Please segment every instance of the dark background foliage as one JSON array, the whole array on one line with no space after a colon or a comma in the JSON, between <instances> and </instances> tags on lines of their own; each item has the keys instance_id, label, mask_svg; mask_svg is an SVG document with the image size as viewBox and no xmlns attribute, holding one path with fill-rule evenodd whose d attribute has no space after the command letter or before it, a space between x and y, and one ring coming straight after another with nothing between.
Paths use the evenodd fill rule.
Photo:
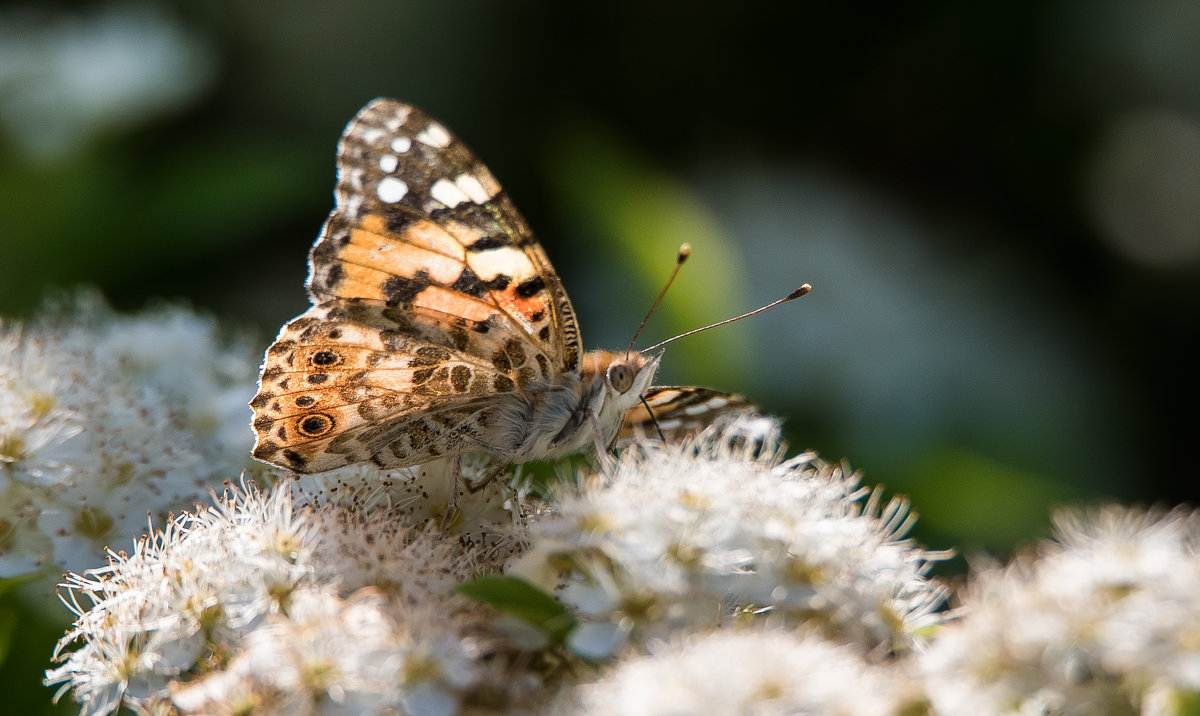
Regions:
<instances>
[{"instance_id":1,"label":"dark background foliage","mask_svg":"<svg viewBox=\"0 0 1200 716\"><path fill-rule=\"evenodd\" d=\"M648 331L647 342L754 307L809 281L813 294L761 317L671 346L662 379L744 392L785 422L790 443L864 470L866 481L912 497L926 544L1001 553L1046 531L1051 508L1058 504L1195 502L1198 490L1190 443L1196 436L1200 244L1200 5L1184 0L933 3L795 3L299 2L29 3L0 9L0 315L30 315L50 288L95 284L122 310L174 298L260 331L264 348L279 324L304 309L305 254L331 204L334 144L345 122L370 98L385 94L418 104L442 120L481 155L530 219L573 296L588 347L624 345L669 269L678 243L690 240L696 253ZM45 664L46 645L13 626L3 680L28 688Z\"/></svg>"}]
</instances>

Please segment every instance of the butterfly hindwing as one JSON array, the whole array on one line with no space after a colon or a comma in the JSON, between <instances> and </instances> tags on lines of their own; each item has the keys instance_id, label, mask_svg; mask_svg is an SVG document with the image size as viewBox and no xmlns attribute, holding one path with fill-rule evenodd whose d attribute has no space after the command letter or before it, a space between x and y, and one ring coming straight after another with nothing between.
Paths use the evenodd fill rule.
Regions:
<instances>
[{"instance_id":1,"label":"butterfly hindwing","mask_svg":"<svg viewBox=\"0 0 1200 716\"><path fill-rule=\"evenodd\" d=\"M512 332L539 349L559 370L575 370L581 353L575 313L555 271L528 225L487 168L443 126L418 109L389 99L378 99L365 106L348 125L339 144L336 205L310 255L309 291L315 305L334 299L367 298L402 307L429 308Z\"/></svg>"},{"instance_id":2,"label":"butterfly hindwing","mask_svg":"<svg viewBox=\"0 0 1200 716\"><path fill-rule=\"evenodd\" d=\"M256 457L303 473L319 472L367 460L385 468L416 464L465 449L482 449L499 454L514 451L519 438L496 414L519 414L525 408L520 386L548 379L551 368L542 355L522 341L498 332L479 333L462 328L457 317L425 310L411 311L369 300L349 299L321 304L286 325L267 353L258 394L251 404L255 411Z\"/></svg>"}]
</instances>

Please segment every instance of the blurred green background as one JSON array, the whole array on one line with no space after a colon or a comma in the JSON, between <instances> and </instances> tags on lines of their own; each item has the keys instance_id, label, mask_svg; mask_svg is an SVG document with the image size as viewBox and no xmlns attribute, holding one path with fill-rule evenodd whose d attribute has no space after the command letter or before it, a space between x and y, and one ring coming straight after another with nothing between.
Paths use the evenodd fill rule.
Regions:
<instances>
[{"instance_id":1,"label":"blurred green background","mask_svg":"<svg viewBox=\"0 0 1200 716\"><path fill-rule=\"evenodd\" d=\"M0 7L0 315L30 315L49 288L95 284L122 310L173 297L261 331L263 348L282 322L305 309L306 253L332 204L335 143L346 121L369 99L384 94L421 105L462 137L491 167L535 228L573 297L588 348L624 346L668 271L680 241L692 242L694 254L642 344L752 308L809 281L812 295L760 317L670 346L660 380L742 392L784 419L790 443L864 470L865 480L911 496L921 518L917 536L931 546L998 552L1045 533L1051 506L1116 500L1147 504L1195 502L1200 296L1200 7L1190 0L884 3L746 3L256 2L28 2ZM60 626L7 595L0 604L0 675L22 712L43 708L47 693L35 684Z\"/></svg>"}]
</instances>

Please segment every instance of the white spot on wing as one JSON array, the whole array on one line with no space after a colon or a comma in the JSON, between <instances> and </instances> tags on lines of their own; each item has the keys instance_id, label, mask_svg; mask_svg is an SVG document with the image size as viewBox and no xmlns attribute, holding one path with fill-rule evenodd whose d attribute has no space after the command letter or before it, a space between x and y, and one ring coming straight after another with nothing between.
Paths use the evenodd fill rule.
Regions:
<instances>
[{"instance_id":1,"label":"white spot on wing","mask_svg":"<svg viewBox=\"0 0 1200 716\"><path fill-rule=\"evenodd\" d=\"M706 404L710 409L716 410L721 408L728 404L729 401L725 398L721 397L713 397L708 400Z\"/></svg>"},{"instance_id":2,"label":"white spot on wing","mask_svg":"<svg viewBox=\"0 0 1200 716\"><path fill-rule=\"evenodd\" d=\"M472 271L483 280L490 280L502 274L508 276L518 283L537 274L535 268L523 251L512 247L501 247L499 248L468 255L467 260Z\"/></svg>"},{"instance_id":3,"label":"white spot on wing","mask_svg":"<svg viewBox=\"0 0 1200 716\"><path fill-rule=\"evenodd\" d=\"M443 178L436 181L430 189L430 194L434 199L448 207L452 208L465 201L469 201L468 195L454 183Z\"/></svg>"},{"instance_id":4,"label":"white spot on wing","mask_svg":"<svg viewBox=\"0 0 1200 716\"><path fill-rule=\"evenodd\" d=\"M405 106L397 109L395 113L384 121L384 125L393 132L398 131L399 129L407 119L412 109Z\"/></svg>"},{"instance_id":5,"label":"white spot on wing","mask_svg":"<svg viewBox=\"0 0 1200 716\"><path fill-rule=\"evenodd\" d=\"M384 129L377 127L366 127L361 129L360 136L363 142L369 144L373 144L387 135L387 133Z\"/></svg>"},{"instance_id":6,"label":"white spot on wing","mask_svg":"<svg viewBox=\"0 0 1200 716\"><path fill-rule=\"evenodd\" d=\"M379 159L379 165L382 170L387 173L392 173L398 168L398 158L392 154L384 154Z\"/></svg>"},{"instance_id":7,"label":"white spot on wing","mask_svg":"<svg viewBox=\"0 0 1200 716\"><path fill-rule=\"evenodd\" d=\"M710 411L710 407L705 404L699 404L697 405L692 405L685 407L683 412L687 415L692 416L699 415Z\"/></svg>"},{"instance_id":8,"label":"white spot on wing","mask_svg":"<svg viewBox=\"0 0 1200 716\"><path fill-rule=\"evenodd\" d=\"M391 204L398 202L408 193L408 187L406 183L394 177L389 176L380 180L376 188L377 195L381 201Z\"/></svg>"},{"instance_id":9,"label":"white spot on wing","mask_svg":"<svg viewBox=\"0 0 1200 716\"><path fill-rule=\"evenodd\" d=\"M455 183L460 190L476 203L482 204L487 202L491 199L493 195L489 193L475 177L470 174L461 174L456 178Z\"/></svg>"},{"instance_id":10,"label":"white spot on wing","mask_svg":"<svg viewBox=\"0 0 1200 716\"><path fill-rule=\"evenodd\" d=\"M412 144L412 140L406 136L398 136L392 139L390 146L392 150L398 154L402 154L408 152Z\"/></svg>"},{"instance_id":11,"label":"white spot on wing","mask_svg":"<svg viewBox=\"0 0 1200 716\"><path fill-rule=\"evenodd\" d=\"M431 122L428 126L417 135L417 140L429 146L440 149L444 149L450 143L451 138L447 130L441 125L436 122Z\"/></svg>"},{"instance_id":12,"label":"white spot on wing","mask_svg":"<svg viewBox=\"0 0 1200 716\"><path fill-rule=\"evenodd\" d=\"M664 430L669 430L674 429L679 427L683 424L681 420L677 419L671 419L669 420L664 420L659 422L660 428Z\"/></svg>"}]
</instances>

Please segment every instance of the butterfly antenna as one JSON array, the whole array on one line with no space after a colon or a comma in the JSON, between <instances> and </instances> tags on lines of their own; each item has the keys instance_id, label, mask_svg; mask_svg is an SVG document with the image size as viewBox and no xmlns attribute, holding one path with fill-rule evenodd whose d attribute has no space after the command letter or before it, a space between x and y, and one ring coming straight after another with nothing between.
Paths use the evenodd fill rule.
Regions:
<instances>
[{"instance_id":1,"label":"butterfly antenna","mask_svg":"<svg viewBox=\"0 0 1200 716\"><path fill-rule=\"evenodd\" d=\"M682 243L678 252L675 266L666 283L661 290L633 336L627 348L626 355L630 353L634 344L650 318L657 308L677 275L681 267L690 255L691 251L691 246L687 243Z\"/></svg>"},{"instance_id":2,"label":"butterfly antenna","mask_svg":"<svg viewBox=\"0 0 1200 716\"><path fill-rule=\"evenodd\" d=\"M643 395L639 399L646 410L655 429L661 441L665 443L667 440L654 413Z\"/></svg>"},{"instance_id":3,"label":"butterfly antenna","mask_svg":"<svg viewBox=\"0 0 1200 716\"><path fill-rule=\"evenodd\" d=\"M803 284L793 292L782 298L759 308L738 316L724 320L680 334L642 350L644 354L679 339L758 314L780 304L796 299L808 293L811 289L810 284Z\"/></svg>"}]
</instances>

